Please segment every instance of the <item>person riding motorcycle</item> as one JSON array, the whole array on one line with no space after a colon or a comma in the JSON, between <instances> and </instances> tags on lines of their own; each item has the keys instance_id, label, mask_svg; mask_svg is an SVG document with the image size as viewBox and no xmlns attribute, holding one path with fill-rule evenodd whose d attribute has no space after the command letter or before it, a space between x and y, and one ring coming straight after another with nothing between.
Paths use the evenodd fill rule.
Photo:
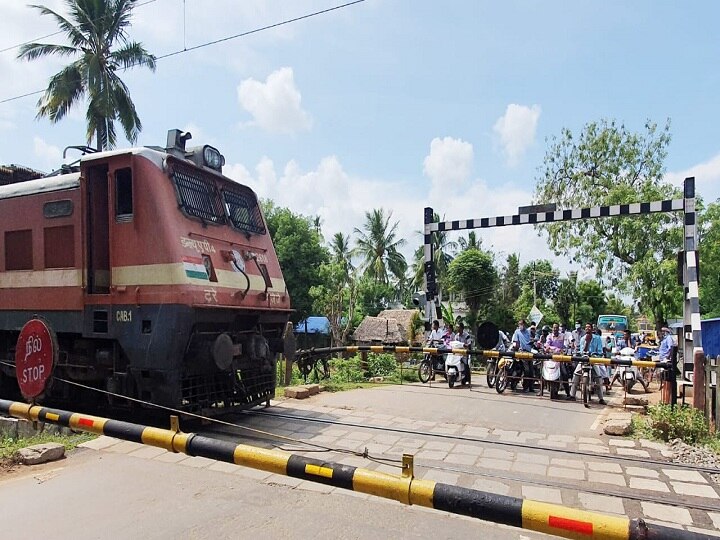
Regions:
<instances>
[{"instance_id":1,"label":"person riding motorcycle","mask_svg":"<svg viewBox=\"0 0 720 540\"><path fill-rule=\"evenodd\" d=\"M472 344L472 337L470 333L465 329L464 323L460 322L458 325L458 331L455 335L455 340L464 344L465 348L470 348ZM471 374L470 359L469 355L464 355L462 359L465 367L466 380L469 385L471 382Z\"/></svg>"}]
</instances>

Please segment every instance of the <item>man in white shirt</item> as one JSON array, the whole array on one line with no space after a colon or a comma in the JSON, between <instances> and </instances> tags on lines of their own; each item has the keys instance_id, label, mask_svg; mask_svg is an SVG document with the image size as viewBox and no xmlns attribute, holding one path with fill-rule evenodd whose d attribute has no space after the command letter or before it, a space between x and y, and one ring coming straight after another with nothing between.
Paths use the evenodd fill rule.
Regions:
<instances>
[{"instance_id":1,"label":"man in white shirt","mask_svg":"<svg viewBox=\"0 0 720 540\"><path fill-rule=\"evenodd\" d=\"M428 343L432 345L434 341L440 342L444 340L443 339L444 331L441 331L439 327L439 320L434 320L432 324L432 329L428 337Z\"/></svg>"}]
</instances>

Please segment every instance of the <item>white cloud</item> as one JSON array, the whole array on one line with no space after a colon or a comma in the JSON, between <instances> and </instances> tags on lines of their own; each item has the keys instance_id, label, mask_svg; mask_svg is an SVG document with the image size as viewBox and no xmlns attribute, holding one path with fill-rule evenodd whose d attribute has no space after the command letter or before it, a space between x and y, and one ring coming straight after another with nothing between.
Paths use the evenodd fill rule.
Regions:
<instances>
[{"instance_id":1,"label":"white cloud","mask_svg":"<svg viewBox=\"0 0 720 540\"><path fill-rule=\"evenodd\" d=\"M50 169L57 169L62 163L62 151L57 147L48 143L40 137L34 136L33 143L34 153L37 158L39 158L44 166Z\"/></svg>"},{"instance_id":2,"label":"white cloud","mask_svg":"<svg viewBox=\"0 0 720 540\"><path fill-rule=\"evenodd\" d=\"M314 169L305 170L295 161L290 161L283 167L278 167L267 157L261 159L252 172L242 164L227 165L224 170L226 175L253 188L259 197L271 199L278 205L304 215L321 217L324 237L329 240L337 231L354 237L354 228L362 228L367 210L380 207L392 212L392 222L398 221L398 237L406 239L407 243L402 251L409 263L412 263L414 251L422 243L423 211L428 205L445 220L459 220L515 214L519 206L526 205L531 201L532 192L510 184L490 185L485 179L469 177L469 169L458 165L458 170L464 171L466 182L463 189L441 189L443 185L431 183L427 188L398 181L358 177L348 173L336 156L327 156L320 161ZM522 264L536 258L550 258L563 273L571 268L569 261L557 259L549 251L545 240L529 225L476 230L484 246L497 252L499 264L512 252L520 253ZM448 162L457 164L470 162L473 150L471 144L451 139L434 139L439 142L431 147L429 155L425 158L426 170L429 163L445 163L438 158L445 150L449 156L465 155L466 160L456 159ZM454 239L460 235L467 236L468 231L450 234Z\"/></svg>"},{"instance_id":3,"label":"white cloud","mask_svg":"<svg viewBox=\"0 0 720 540\"><path fill-rule=\"evenodd\" d=\"M696 193L704 198L706 202L712 202L720 197L720 153L707 161L693 166L683 171L677 172L670 172L666 174L665 179L678 186L682 186L685 178L690 177L695 177L696 181Z\"/></svg>"},{"instance_id":4,"label":"white cloud","mask_svg":"<svg viewBox=\"0 0 720 540\"><path fill-rule=\"evenodd\" d=\"M267 132L288 134L311 129L312 121L310 115L301 108L301 94L295 85L293 70L287 66L275 71L268 76L265 83L257 81L251 78L244 81L238 86L238 98L241 106L254 117L248 125L256 125Z\"/></svg>"},{"instance_id":5,"label":"white cloud","mask_svg":"<svg viewBox=\"0 0 720 540\"><path fill-rule=\"evenodd\" d=\"M474 154L472 145L461 140L446 137L442 139L438 138L433 139L430 146L430 154L425 158L423 170L425 175L429 177L434 187L462 187L470 177Z\"/></svg>"},{"instance_id":6,"label":"white cloud","mask_svg":"<svg viewBox=\"0 0 720 540\"><path fill-rule=\"evenodd\" d=\"M538 104L531 107L514 104L509 104L504 115L499 118L494 125L493 129L500 139L500 143L509 165L516 166L528 148L534 143L537 125L542 110Z\"/></svg>"}]
</instances>

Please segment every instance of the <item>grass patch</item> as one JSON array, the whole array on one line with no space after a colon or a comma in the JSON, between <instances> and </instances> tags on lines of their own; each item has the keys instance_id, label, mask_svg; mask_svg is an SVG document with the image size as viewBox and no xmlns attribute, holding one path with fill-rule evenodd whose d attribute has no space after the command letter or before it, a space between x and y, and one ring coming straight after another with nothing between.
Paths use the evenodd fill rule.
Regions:
<instances>
[{"instance_id":1,"label":"grass patch","mask_svg":"<svg viewBox=\"0 0 720 540\"><path fill-rule=\"evenodd\" d=\"M692 407L675 405L674 409L670 404L658 404L649 406L647 416L635 415L632 419L633 436L664 441L667 442L674 439L680 439L687 444L702 445L707 447L716 453L720 454L720 437L717 432L713 433L706 422L702 411Z\"/></svg>"},{"instance_id":2,"label":"grass patch","mask_svg":"<svg viewBox=\"0 0 720 540\"><path fill-rule=\"evenodd\" d=\"M65 446L66 451L73 449L82 443L97 438L94 434L85 433L66 435L61 435L46 433L41 433L27 438L6 438L0 439L0 459L3 460L12 458L18 450L26 447L44 443L53 442L59 443Z\"/></svg>"}]
</instances>

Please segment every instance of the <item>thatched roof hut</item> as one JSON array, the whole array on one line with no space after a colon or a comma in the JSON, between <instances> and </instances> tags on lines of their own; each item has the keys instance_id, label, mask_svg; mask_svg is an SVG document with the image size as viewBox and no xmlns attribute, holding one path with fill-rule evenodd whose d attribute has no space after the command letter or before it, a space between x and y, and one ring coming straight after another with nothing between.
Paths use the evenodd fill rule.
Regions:
<instances>
[{"instance_id":1,"label":"thatched roof hut","mask_svg":"<svg viewBox=\"0 0 720 540\"><path fill-rule=\"evenodd\" d=\"M407 344L414 310L385 310L376 317L366 317L360 324L354 332L353 339L359 344L372 344L376 343L389 344Z\"/></svg>"}]
</instances>

